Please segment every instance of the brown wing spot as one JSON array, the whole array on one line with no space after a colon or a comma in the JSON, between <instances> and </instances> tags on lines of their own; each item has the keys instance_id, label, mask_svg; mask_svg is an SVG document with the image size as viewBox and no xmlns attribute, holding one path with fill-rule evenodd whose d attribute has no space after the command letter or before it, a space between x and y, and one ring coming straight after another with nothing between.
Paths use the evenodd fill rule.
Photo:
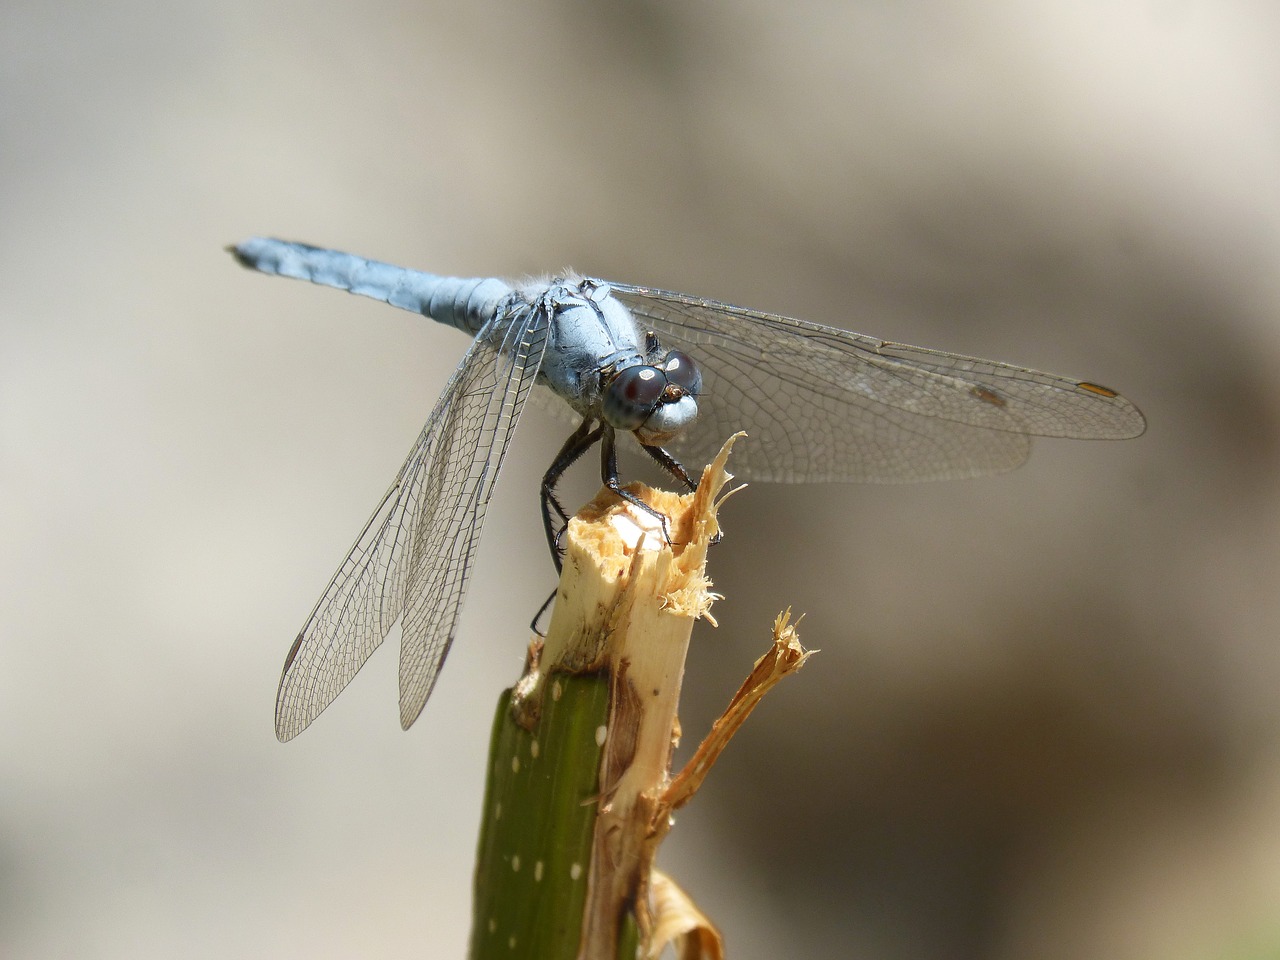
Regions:
<instances>
[{"instance_id":1,"label":"brown wing spot","mask_svg":"<svg viewBox=\"0 0 1280 960\"><path fill-rule=\"evenodd\" d=\"M1111 399L1117 398L1120 395L1115 391L1100 385L1088 382L1080 382L1076 385L1082 389L1100 396Z\"/></svg>"},{"instance_id":2,"label":"brown wing spot","mask_svg":"<svg viewBox=\"0 0 1280 960\"><path fill-rule=\"evenodd\" d=\"M971 395L980 400L991 404L998 407L1006 407L1006 400L996 392L984 386L976 385L970 388Z\"/></svg>"},{"instance_id":3,"label":"brown wing spot","mask_svg":"<svg viewBox=\"0 0 1280 960\"><path fill-rule=\"evenodd\" d=\"M287 673L300 649L304 639L305 631L300 633L293 643L287 655L284 667L282 672Z\"/></svg>"}]
</instances>

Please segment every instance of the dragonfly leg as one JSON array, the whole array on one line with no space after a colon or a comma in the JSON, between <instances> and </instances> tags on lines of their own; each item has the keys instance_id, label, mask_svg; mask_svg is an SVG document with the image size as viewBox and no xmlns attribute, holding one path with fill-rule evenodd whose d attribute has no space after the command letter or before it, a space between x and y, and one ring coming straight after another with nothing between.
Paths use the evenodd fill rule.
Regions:
<instances>
[{"instance_id":1,"label":"dragonfly leg","mask_svg":"<svg viewBox=\"0 0 1280 960\"><path fill-rule=\"evenodd\" d=\"M562 568L562 554L560 540L569 518L555 495L555 488L565 471L585 453L588 448L599 440L604 429L602 424L593 428L593 418L587 417L565 442L543 477L540 489L542 513L547 540L558 574ZM553 521L553 512L559 520Z\"/></svg>"},{"instance_id":2,"label":"dragonfly leg","mask_svg":"<svg viewBox=\"0 0 1280 960\"><path fill-rule=\"evenodd\" d=\"M615 441L615 434L612 427L606 427L601 440L602 452L602 480L607 487L621 498L660 522L664 538L669 545L671 542L667 517L632 493L621 488L618 477Z\"/></svg>"},{"instance_id":3,"label":"dragonfly leg","mask_svg":"<svg viewBox=\"0 0 1280 960\"><path fill-rule=\"evenodd\" d=\"M531 631L541 638L546 639L546 632L539 628L539 622L551 606L557 595L558 588L552 592L538 609L530 624Z\"/></svg>"},{"instance_id":4,"label":"dragonfly leg","mask_svg":"<svg viewBox=\"0 0 1280 960\"><path fill-rule=\"evenodd\" d=\"M662 447L641 444L642 448L661 466L678 480L686 485L692 493L697 491L698 482L691 478L682 464Z\"/></svg>"}]
</instances>

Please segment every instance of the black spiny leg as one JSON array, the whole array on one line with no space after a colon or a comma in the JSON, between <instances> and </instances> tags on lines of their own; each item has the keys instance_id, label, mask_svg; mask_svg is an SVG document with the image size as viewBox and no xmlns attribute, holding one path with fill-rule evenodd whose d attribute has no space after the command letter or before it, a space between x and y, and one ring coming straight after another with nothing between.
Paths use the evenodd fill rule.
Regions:
<instances>
[{"instance_id":1,"label":"black spiny leg","mask_svg":"<svg viewBox=\"0 0 1280 960\"><path fill-rule=\"evenodd\" d=\"M696 492L698 483L689 476L684 466L662 447L641 444L642 448L661 466L677 479L686 485L691 492Z\"/></svg>"},{"instance_id":2,"label":"black spiny leg","mask_svg":"<svg viewBox=\"0 0 1280 960\"><path fill-rule=\"evenodd\" d=\"M558 542L568 521L568 517L555 495L555 487L566 470L584 454L602 436L603 424L592 428L593 419L588 416L566 441L543 477L541 485L541 506L547 540L558 574L562 568L562 553ZM558 518L559 528L555 528L552 518L553 510Z\"/></svg>"},{"instance_id":3,"label":"black spiny leg","mask_svg":"<svg viewBox=\"0 0 1280 960\"><path fill-rule=\"evenodd\" d=\"M615 443L615 433L612 427L605 426L601 440L602 454L602 480L607 487L621 498L659 521L666 543L671 543L667 517L632 493L621 488L618 477Z\"/></svg>"},{"instance_id":4,"label":"black spiny leg","mask_svg":"<svg viewBox=\"0 0 1280 960\"><path fill-rule=\"evenodd\" d=\"M541 507L547 539L558 574L562 569L563 556L559 541L568 524L568 517L555 495L554 488L563 474L598 440L602 440L602 478L606 486L620 497L660 521L665 540L670 544L670 535L666 516L627 491L620 488L618 477L614 430L603 423L593 427L593 418L586 418L564 444L544 476L541 485ZM641 444L642 448L663 468L692 491L696 491L698 483L690 477L682 464L661 447ZM537 612L530 626L535 633L545 636L537 625L556 597L554 590ZM558 517L558 529L552 519L552 512Z\"/></svg>"},{"instance_id":5,"label":"black spiny leg","mask_svg":"<svg viewBox=\"0 0 1280 960\"><path fill-rule=\"evenodd\" d=\"M603 430L603 425L592 428L593 419L588 416L565 442L543 477L540 489L541 507L547 541L558 575L562 570L562 553L560 539L568 524L568 516L555 495L555 486L567 469L583 455L590 446L599 440ZM530 625L531 631L545 638L545 634L539 627L539 622L556 597L554 590L536 613ZM558 530L552 520L553 511L558 518Z\"/></svg>"}]
</instances>

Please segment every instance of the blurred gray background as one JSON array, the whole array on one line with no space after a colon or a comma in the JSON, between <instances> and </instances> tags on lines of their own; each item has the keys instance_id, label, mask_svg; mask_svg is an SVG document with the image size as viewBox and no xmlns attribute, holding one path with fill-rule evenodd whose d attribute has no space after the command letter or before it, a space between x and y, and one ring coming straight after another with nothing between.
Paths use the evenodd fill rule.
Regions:
<instances>
[{"instance_id":1,"label":"blurred gray background","mask_svg":"<svg viewBox=\"0 0 1280 960\"><path fill-rule=\"evenodd\" d=\"M801 637L822 652L754 716L669 839L660 861L723 927L734 958L1273 958L1280 950L1280 489L1277 482L1280 328L1280 8L1264 0L910 3L297 3L8 2L0 25L0 957L461 957L486 742L494 697L518 675L529 616L554 582L537 518L536 483L565 430L538 411L528 413L493 505L459 640L424 716L407 736L396 726L394 637L316 726L285 748L272 738L273 693L288 644L402 459L466 343L458 334L372 302L239 270L221 248L256 232L306 240L440 273L517 276L564 268L700 294L892 338L1078 375L1122 389L1150 418L1145 438L1118 444L1041 443L1025 469L993 479L916 487L751 487L725 508L726 542L711 557L721 626L696 633L683 714L688 752L766 645L771 618L787 604L807 613ZM596 486L585 466L567 488L578 503Z\"/></svg>"}]
</instances>

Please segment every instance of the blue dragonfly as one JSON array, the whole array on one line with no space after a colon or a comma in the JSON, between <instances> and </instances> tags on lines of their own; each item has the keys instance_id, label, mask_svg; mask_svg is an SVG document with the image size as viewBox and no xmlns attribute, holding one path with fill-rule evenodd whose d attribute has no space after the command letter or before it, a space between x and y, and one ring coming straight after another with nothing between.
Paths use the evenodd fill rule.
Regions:
<instances>
[{"instance_id":1,"label":"blue dragonfly","mask_svg":"<svg viewBox=\"0 0 1280 960\"><path fill-rule=\"evenodd\" d=\"M1135 405L1103 385L1001 363L900 344L818 324L663 290L573 275L525 283L437 276L300 243L255 237L229 249L242 265L264 273L302 279L386 302L462 330L472 341L395 478L287 653L277 698L276 734L284 742L299 734L346 686L398 620L403 625L399 675L400 721L405 730L420 716L453 641L489 500L526 400L536 385L567 405L580 421L545 473L540 490L543 521L558 566L558 535L568 517L554 494L565 470L598 443L603 483L645 511L654 512L618 485L617 434L631 433L642 450L683 485L696 486L682 462L705 464L731 433L746 429L752 441L734 451L734 474L743 479L780 482L899 482L971 477L1010 470L1026 460L1034 436L1086 439L1128 439L1144 432L1145 420Z\"/></svg>"}]
</instances>

